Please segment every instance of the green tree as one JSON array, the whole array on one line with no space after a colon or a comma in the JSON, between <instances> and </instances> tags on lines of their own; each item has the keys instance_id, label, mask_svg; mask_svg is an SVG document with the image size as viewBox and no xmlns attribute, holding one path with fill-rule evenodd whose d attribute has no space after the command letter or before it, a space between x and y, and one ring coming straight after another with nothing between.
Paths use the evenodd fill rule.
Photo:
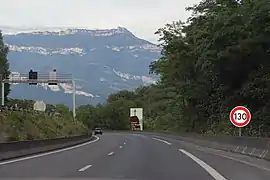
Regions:
<instances>
[{"instance_id":1,"label":"green tree","mask_svg":"<svg viewBox=\"0 0 270 180\"><path fill-rule=\"evenodd\" d=\"M233 130L228 122L228 115L230 108L240 104L247 104L253 112L260 111L267 106L268 92L267 80L269 63L269 13L270 7L268 1L264 0L256 1L223 1L205 0L197 5L187 8L193 14L189 19L187 23L177 22L168 25L164 28L159 29L158 34L160 34L163 49L162 54L162 58L158 61L151 64L150 71L161 75L161 83L177 88L183 103L179 108L183 115L181 119L188 123L190 131L202 132L211 131L215 133ZM265 116L255 118L260 119ZM267 122L265 118L265 121L258 124ZM258 96L254 98L256 93ZM248 91L250 96L247 95Z\"/></svg>"},{"instance_id":2,"label":"green tree","mask_svg":"<svg viewBox=\"0 0 270 180\"><path fill-rule=\"evenodd\" d=\"M88 105L83 105L85 106L81 106L76 109L76 114L77 114L76 118L80 121L84 123L89 129L93 129L94 128L96 124L95 125L95 120L99 117L95 117L96 114L95 113L96 108L94 106Z\"/></svg>"},{"instance_id":3,"label":"green tree","mask_svg":"<svg viewBox=\"0 0 270 180\"><path fill-rule=\"evenodd\" d=\"M7 78L10 74L9 65L7 57L8 53L8 47L4 44L3 37L1 31L0 32L0 73L1 77L0 78L3 79ZM4 93L5 101L7 101L7 97L10 92L10 85L8 84L6 82L4 87L5 89ZM0 91L2 91L2 84L0 85L1 90Z\"/></svg>"}]
</instances>

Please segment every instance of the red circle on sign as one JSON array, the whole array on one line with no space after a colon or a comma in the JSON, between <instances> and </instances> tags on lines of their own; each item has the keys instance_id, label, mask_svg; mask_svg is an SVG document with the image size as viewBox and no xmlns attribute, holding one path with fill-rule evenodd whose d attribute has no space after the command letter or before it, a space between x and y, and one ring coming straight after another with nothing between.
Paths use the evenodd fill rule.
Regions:
<instances>
[{"instance_id":1,"label":"red circle on sign","mask_svg":"<svg viewBox=\"0 0 270 180\"><path fill-rule=\"evenodd\" d=\"M238 107L233 108L230 113L230 120L233 125L237 127L244 127L250 123L251 119L251 114L249 110L247 108L243 106L236 106ZM245 112L246 114L246 119L245 121L241 123L237 122L235 118L234 117L235 112L239 110L241 110Z\"/></svg>"}]
</instances>

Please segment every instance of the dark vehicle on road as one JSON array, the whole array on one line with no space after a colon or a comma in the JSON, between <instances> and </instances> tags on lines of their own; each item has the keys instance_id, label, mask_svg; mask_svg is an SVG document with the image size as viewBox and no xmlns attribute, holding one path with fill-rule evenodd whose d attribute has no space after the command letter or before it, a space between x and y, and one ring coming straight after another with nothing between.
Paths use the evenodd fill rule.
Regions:
<instances>
[{"instance_id":1,"label":"dark vehicle on road","mask_svg":"<svg viewBox=\"0 0 270 180\"><path fill-rule=\"evenodd\" d=\"M100 134L101 136L103 133L103 132L101 128L95 128L94 131L94 135Z\"/></svg>"}]
</instances>

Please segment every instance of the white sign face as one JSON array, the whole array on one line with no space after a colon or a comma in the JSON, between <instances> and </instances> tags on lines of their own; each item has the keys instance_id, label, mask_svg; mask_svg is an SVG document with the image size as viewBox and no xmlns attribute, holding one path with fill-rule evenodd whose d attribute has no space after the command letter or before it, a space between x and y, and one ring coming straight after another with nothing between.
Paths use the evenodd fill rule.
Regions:
<instances>
[{"instance_id":1,"label":"white sign face","mask_svg":"<svg viewBox=\"0 0 270 180\"><path fill-rule=\"evenodd\" d=\"M33 109L37 111L40 111L45 112L46 110L46 104L42 101L36 101L33 106Z\"/></svg>"},{"instance_id":2,"label":"white sign face","mask_svg":"<svg viewBox=\"0 0 270 180\"><path fill-rule=\"evenodd\" d=\"M130 116L137 116L139 120L142 120L143 118L143 108L130 108Z\"/></svg>"},{"instance_id":3,"label":"white sign face","mask_svg":"<svg viewBox=\"0 0 270 180\"><path fill-rule=\"evenodd\" d=\"M139 120L140 124L141 132L143 129L143 108L130 108L130 117L133 116L137 116Z\"/></svg>"}]
</instances>

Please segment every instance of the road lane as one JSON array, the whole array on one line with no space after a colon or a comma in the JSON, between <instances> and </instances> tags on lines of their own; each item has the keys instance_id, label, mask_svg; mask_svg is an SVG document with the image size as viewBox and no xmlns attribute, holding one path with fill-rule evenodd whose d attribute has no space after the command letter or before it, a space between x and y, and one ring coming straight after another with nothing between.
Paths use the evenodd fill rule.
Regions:
<instances>
[{"instance_id":1,"label":"road lane","mask_svg":"<svg viewBox=\"0 0 270 180\"><path fill-rule=\"evenodd\" d=\"M207 149L174 139L167 137L162 137L141 133L137 134L129 133L106 133L100 137L100 140L88 145L54 154L8 164L0 165L0 179L7 178L24 177L47 178L53 177L58 178L84 178L88 179L95 178L148 180L162 180L166 179L171 180L177 179L190 180L250 180L270 180L270 163L265 161L221 151ZM258 167L249 165L251 164L259 166Z\"/></svg>"},{"instance_id":2,"label":"road lane","mask_svg":"<svg viewBox=\"0 0 270 180\"><path fill-rule=\"evenodd\" d=\"M15 162L10 164L0 165L0 180L2 176L3 177L61 177L71 172L75 172L79 169L85 166L90 164L89 161L94 163L103 157L105 153L106 155L110 149L117 149L121 143L125 140L125 136L114 136L117 138L100 138L100 140L86 146L82 146L82 147L59 153L49 155L27 160L23 161ZM108 134L103 137L110 137L110 135Z\"/></svg>"},{"instance_id":3,"label":"road lane","mask_svg":"<svg viewBox=\"0 0 270 180\"><path fill-rule=\"evenodd\" d=\"M171 180L177 180L181 179L188 180L213 180L213 178L202 168L188 157L181 153L176 149L165 143L164 142L156 141L149 137L141 135L126 135L128 142L121 148L114 150L115 155L102 159L96 163L89 169L83 172L79 172L75 174L70 174L69 178L70 177L77 177L84 178L88 177L101 178L113 178L145 180L162 180L166 179Z\"/></svg>"}]
</instances>

